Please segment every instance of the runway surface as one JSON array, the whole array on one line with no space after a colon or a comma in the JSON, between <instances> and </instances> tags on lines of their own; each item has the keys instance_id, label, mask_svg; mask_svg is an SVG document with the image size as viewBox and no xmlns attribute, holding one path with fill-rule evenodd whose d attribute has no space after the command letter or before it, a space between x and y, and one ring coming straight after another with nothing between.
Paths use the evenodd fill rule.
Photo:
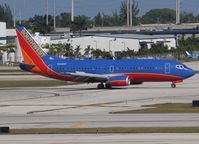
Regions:
<instances>
[{"instance_id":1,"label":"runway surface","mask_svg":"<svg viewBox=\"0 0 199 144\"><path fill-rule=\"evenodd\" d=\"M161 103L190 103L194 100L199 100L199 76L198 74L180 84L177 84L177 89L170 88L170 83L145 83L142 85L114 88L110 90L105 89L101 90L96 89L97 84L85 84L64 86L43 88L0 88L0 126L8 126L12 129L31 128L81 128L104 127L188 127L199 127L199 114L109 114L109 112L138 109L142 109L142 105L156 104ZM130 144L134 143L139 144L198 144L199 138L199 134L173 134L95 134L45 135L0 135L0 143L13 144L50 144L54 143L59 144L80 144L96 143L111 144ZM34 75L30 75L26 76L0 76L0 81L11 80L25 80L29 81L36 80L48 80L50 79ZM199 69L198 62L185 63L195 70Z\"/></svg>"},{"instance_id":2,"label":"runway surface","mask_svg":"<svg viewBox=\"0 0 199 144\"><path fill-rule=\"evenodd\" d=\"M176 89L170 88L170 83L145 83L142 85L114 88L110 90L105 89L101 90L95 88L97 84L85 84L65 86L42 88L0 88L0 126L10 126L10 128L62 128L79 127L77 128L86 127L158 127L178 127L199 126L199 114L121 114L109 114L109 112L137 109L142 109L141 105L155 104L160 103L190 103L194 100L199 100L199 74L179 84L178 84Z\"/></svg>"},{"instance_id":3,"label":"runway surface","mask_svg":"<svg viewBox=\"0 0 199 144\"><path fill-rule=\"evenodd\" d=\"M9 144L61 144L86 144L90 143L95 144L102 144L100 143L107 144L130 144L134 143L139 144L198 144L199 138L199 134L147 134L105 134L101 135L97 134L88 134L86 135L82 134L80 135L0 135L0 143Z\"/></svg>"}]
</instances>

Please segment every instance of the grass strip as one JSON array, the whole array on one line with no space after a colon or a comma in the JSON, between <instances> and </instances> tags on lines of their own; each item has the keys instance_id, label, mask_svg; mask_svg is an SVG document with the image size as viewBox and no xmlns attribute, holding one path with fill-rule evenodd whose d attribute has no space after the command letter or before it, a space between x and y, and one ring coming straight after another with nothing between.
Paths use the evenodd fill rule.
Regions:
<instances>
[{"instance_id":1,"label":"grass strip","mask_svg":"<svg viewBox=\"0 0 199 144\"><path fill-rule=\"evenodd\" d=\"M163 104L147 105L143 105L143 107L149 107L149 108L138 110L119 111L117 112L109 112L112 114L127 114L144 113L199 113L199 107L192 107L192 104L188 103L167 103Z\"/></svg>"},{"instance_id":2,"label":"grass strip","mask_svg":"<svg viewBox=\"0 0 199 144\"><path fill-rule=\"evenodd\" d=\"M69 85L78 84L76 83L68 82L64 81L52 80L23 80L19 81L0 81L0 88L16 87L47 87L54 86Z\"/></svg>"},{"instance_id":3,"label":"grass strip","mask_svg":"<svg viewBox=\"0 0 199 144\"><path fill-rule=\"evenodd\" d=\"M0 70L0 73L4 73L8 72L12 73L13 72L27 72L22 70L18 69L20 70L12 69L6 69L4 70ZM27 73L29 73L28 71Z\"/></svg>"},{"instance_id":4,"label":"grass strip","mask_svg":"<svg viewBox=\"0 0 199 144\"><path fill-rule=\"evenodd\" d=\"M111 127L109 128L50 128L32 129L11 129L9 134L94 134L99 133L97 134L115 133L199 133L199 127L146 127L127 127L129 128L123 127Z\"/></svg>"}]
</instances>

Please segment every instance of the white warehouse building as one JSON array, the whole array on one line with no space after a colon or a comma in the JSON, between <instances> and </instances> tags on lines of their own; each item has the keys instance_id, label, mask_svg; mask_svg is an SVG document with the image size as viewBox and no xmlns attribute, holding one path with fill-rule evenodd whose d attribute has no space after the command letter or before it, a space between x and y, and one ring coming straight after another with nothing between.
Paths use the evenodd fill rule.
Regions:
<instances>
[{"instance_id":1,"label":"white warehouse building","mask_svg":"<svg viewBox=\"0 0 199 144\"><path fill-rule=\"evenodd\" d=\"M0 22L0 45L5 45L6 43L6 23L4 22Z\"/></svg>"},{"instance_id":2,"label":"white warehouse building","mask_svg":"<svg viewBox=\"0 0 199 144\"><path fill-rule=\"evenodd\" d=\"M146 48L150 49L152 44L159 44L163 46L165 46L167 45L169 49L174 48L176 48L176 41L175 36L171 35L147 35L129 34L98 34L100 35L87 36L70 38L67 43L71 44L75 49L79 44L81 48L81 52L83 53L86 48L90 45L91 48L103 50L108 51L112 51L113 55L115 55L119 52L126 50L128 48L132 50L137 51L141 48Z\"/></svg>"}]
</instances>

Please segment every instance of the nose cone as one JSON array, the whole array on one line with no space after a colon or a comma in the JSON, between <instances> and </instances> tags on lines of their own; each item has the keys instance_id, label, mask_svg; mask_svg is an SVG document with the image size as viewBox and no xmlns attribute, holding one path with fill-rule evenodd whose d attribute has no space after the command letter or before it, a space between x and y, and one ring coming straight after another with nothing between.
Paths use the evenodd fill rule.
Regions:
<instances>
[{"instance_id":1,"label":"nose cone","mask_svg":"<svg viewBox=\"0 0 199 144\"><path fill-rule=\"evenodd\" d=\"M189 68L186 74L186 78L188 78L193 76L197 73L195 71Z\"/></svg>"},{"instance_id":2,"label":"nose cone","mask_svg":"<svg viewBox=\"0 0 199 144\"><path fill-rule=\"evenodd\" d=\"M196 74L196 72L195 71L191 69L190 76L190 77Z\"/></svg>"}]
</instances>

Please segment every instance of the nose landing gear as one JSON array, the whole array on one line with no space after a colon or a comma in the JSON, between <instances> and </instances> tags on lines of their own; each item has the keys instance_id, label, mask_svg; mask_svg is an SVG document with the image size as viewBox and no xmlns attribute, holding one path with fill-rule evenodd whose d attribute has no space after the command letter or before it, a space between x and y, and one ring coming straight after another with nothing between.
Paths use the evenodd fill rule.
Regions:
<instances>
[{"instance_id":1,"label":"nose landing gear","mask_svg":"<svg viewBox=\"0 0 199 144\"><path fill-rule=\"evenodd\" d=\"M176 84L172 83L171 86L171 88L176 88Z\"/></svg>"},{"instance_id":2,"label":"nose landing gear","mask_svg":"<svg viewBox=\"0 0 199 144\"><path fill-rule=\"evenodd\" d=\"M180 80L176 81L172 81L171 88L176 88L176 83L181 83L182 81L183 80Z\"/></svg>"}]
</instances>

